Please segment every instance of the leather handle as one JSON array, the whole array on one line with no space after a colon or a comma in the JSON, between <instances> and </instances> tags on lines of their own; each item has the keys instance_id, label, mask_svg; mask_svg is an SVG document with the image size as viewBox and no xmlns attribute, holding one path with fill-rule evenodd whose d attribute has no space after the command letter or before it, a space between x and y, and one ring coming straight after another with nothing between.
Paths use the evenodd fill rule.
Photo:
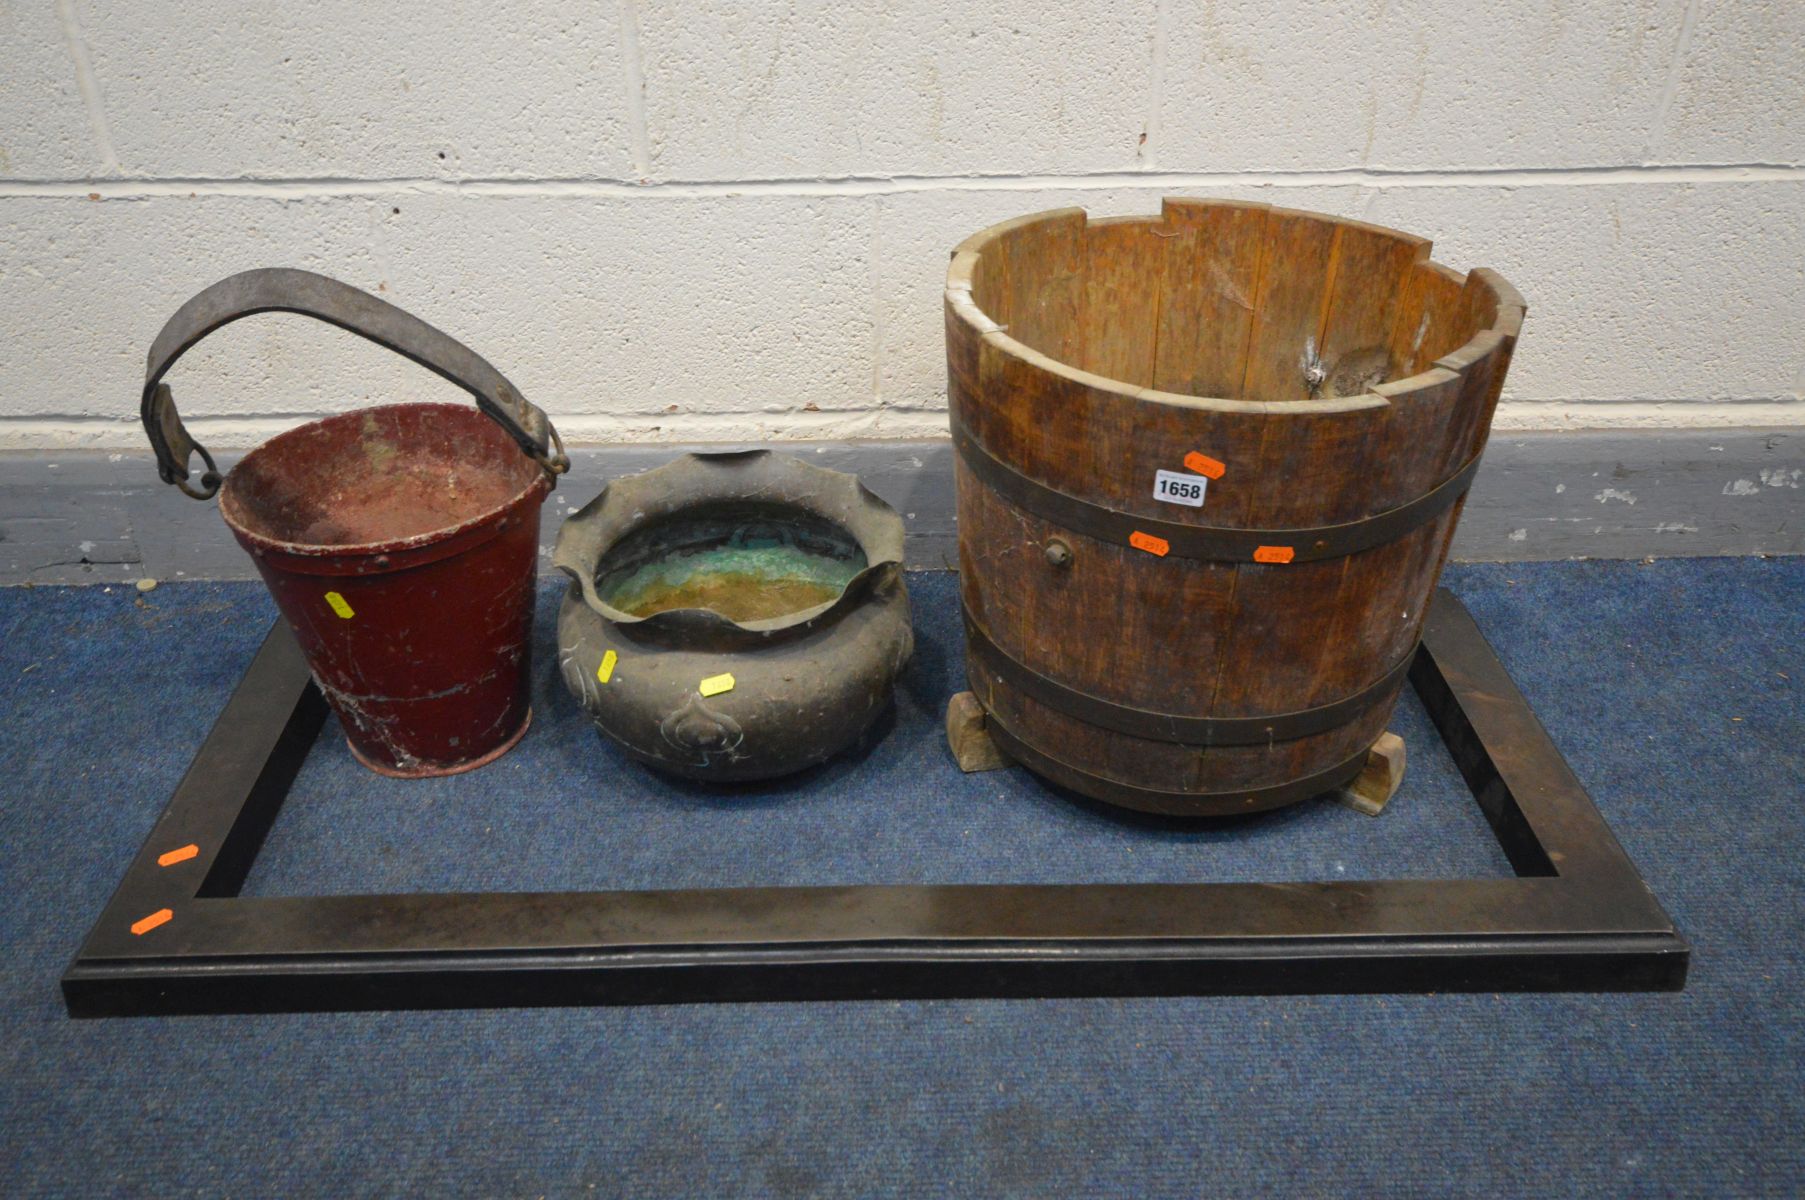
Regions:
<instances>
[{"instance_id":1,"label":"leather handle","mask_svg":"<svg viewBox=\"0 0 1805 1200\"><path fill-rule=\"evenodd\" d=\"M469 392L483 412L503 427L522 449L552 475L565 473L569 464L559 437L542 410L525 400L495 367L452 337L390 303L357 288L317 273L289 268L262 268L229 276L193 296L166 322L149 351L140 416L158 460L159 477L202 500L215 494L221 480L210 454L188 434L180 419L169 387L160 380L184 353L212 332L243 317L266 312L290 312L306 315L347 330L410 359ZM207 466L199 489L189 486L191 455L198 452Z\"/></svg>"}]
</instances>

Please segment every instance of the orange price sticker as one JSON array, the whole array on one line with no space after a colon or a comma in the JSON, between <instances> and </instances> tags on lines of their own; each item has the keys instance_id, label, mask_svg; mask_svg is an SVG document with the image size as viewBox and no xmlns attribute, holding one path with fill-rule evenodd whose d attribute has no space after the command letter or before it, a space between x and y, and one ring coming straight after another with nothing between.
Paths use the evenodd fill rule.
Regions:
<instances>
[{"instance_id":1,"label":"orange price sticker","mask_svg":"<svg viewBox=\"0 0 1805 1200\"><path fill-rule=\"evenodd\" d=\"M1225 474L1226 468L1225 464L1215 459L1194 451L1186 454L1183 460L1185 466L1194 472L1213 480L1219 479Z\"/></svg>"},{"instance_id":2,"label":"orange price sticker","mask_svg":"<svg viewBox=\"0 0 1805 1200\"><path fill-rule=\"evenodd\" d=\"M1170 548L1168 542L1164 539L1138 531L1133 531L1130 536L1129 541L1131 546L1154 555L1163 557L1168 554Z\"/></svg>"},{"instance_id":3,"label":"orange price sticker","mask_svg":"<svg viewBox=\"0 0 1805 1200\"><path fill-rule=\"evenodd\" d=\"M157 862L160 867L169 867L197 857L199 853L198 845L191 843L184 846L165 852L158 857Z\"/></svg>"},{"instance_id":4,"label":"orange price sticker","mask_svg":"<svg viewBox=\"0 0 1805 1200\"><path fill-rule=\"evenodd\" d=\"M1294 547L1284 546L1261 546L1256 548L1253 556L1253 560L1260 563L1283 564L1292 562L1295 555Z\"/></svg>"},{"instance_id":5,"label":"orange price sticker","mask_svg":"<svg viewBox=\"0 0 1805 1200\"><path fill-rule=\"evenodd\" d=\"M172 910L168 908L163 908L144 917L129 926L132 933L140 936L172 920L174 915Z\"/></svg>"}]
</instances>

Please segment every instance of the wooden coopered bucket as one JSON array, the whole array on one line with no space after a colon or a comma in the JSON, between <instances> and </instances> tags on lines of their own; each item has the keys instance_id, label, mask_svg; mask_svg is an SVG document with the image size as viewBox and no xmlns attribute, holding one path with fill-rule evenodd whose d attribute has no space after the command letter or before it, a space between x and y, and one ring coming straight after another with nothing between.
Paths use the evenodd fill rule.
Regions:
<instances>
[{"instance_id":1,"label":"wooden coopered bucket","mask_svg":"<svg viewBox=\"0 0 1805 1200\"><path fill-rule=\"evenodd\" d=\"M1004 751L1049 780L1113 804L1176 815L1219 815L1272 809L1351 781L1390 718L1487 433L1525 311L1520 295L1492 270L1460 274L1430 260L1428 240L1358 222L1255 204L1167 199L1159 216L1089 220L1081 208L1052 211L996 225L954 251L945 297L950 415L956 448L961 580L970 682Z\"/></svg>"}]
</instances>

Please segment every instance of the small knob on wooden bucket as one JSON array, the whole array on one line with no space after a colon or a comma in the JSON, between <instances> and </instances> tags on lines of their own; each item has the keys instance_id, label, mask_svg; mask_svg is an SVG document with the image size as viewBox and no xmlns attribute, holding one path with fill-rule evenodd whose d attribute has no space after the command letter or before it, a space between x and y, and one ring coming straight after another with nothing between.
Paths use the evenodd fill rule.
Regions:
<instances>
[{"instance_id":1,"label":"small knob on wooden bucket","mask_svg":"<svg viewBox=\"0 0 1805 1200\"><path fill-rule=\"evenodd\" d=\"M1069 566L1073 556L1069 545L1062 540L1054 537L1048 541L1045 547L1045 557L1049 564L1056 568L1065 568Z\"/></svg>"}]
</instances>

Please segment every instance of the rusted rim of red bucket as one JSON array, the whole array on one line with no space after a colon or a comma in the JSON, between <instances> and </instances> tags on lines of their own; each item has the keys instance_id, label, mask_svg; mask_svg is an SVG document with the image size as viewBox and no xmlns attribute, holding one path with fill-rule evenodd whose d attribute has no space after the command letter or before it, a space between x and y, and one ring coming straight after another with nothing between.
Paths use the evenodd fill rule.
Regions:
<instances>
[{"instance_id":1,"label":"rusted rim of red bucket","mask_svg":"<svg viewBox=\"0 0 1805 1200\"><path fill-rule=\"evenodd\" d=\"M462 552L500 534L524 510L541 503L553 487L552 477L518 452L502 431L482 413L461 405L429 402L377 406L314 421L273 437L249 453L226 476L218 496L221 515L247 550L287 570L316 575L355 575L385 573L434 562ZM356 503L359 499L345 496L346 479L330 487L326 475L330 470L356 470L333 457L385 424L397 441L431 435L460 444L466 456L487 452L488 463L471 468L520 479L518 488L489 488L489 498L455 519L368 540L315 541L274 535L271 515L258 512L250 490L294 463L324 463L288 472L289 482L321 493L323 503ZM377 497L386 477L376 473L350 483L364 482L371 494L359 498L366 507L380 501L393 508L396 497ZM398 443L395 456L406 460L415 449Z\"/></svg>"}]
</instances>

